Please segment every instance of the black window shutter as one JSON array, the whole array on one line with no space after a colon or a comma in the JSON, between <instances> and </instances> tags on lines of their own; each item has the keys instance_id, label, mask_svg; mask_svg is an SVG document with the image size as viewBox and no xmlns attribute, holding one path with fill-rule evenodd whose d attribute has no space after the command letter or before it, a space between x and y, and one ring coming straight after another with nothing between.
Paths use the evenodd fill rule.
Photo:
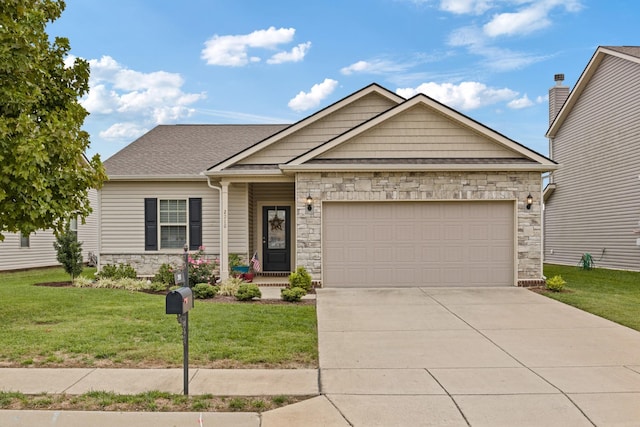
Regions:
<instances>
[{"instance_id":1,"label":"black window shutter","mask_svg":"<svg viewBox=\"0 0 640 427\"><path fill-rule=\"evenodd\" d=\"M158 240L157 217L157 198L145 198L144 210L145 218L145 250L158 250Z\"/></svg>"},{"instance_id":2,"label":"black window shutter","mask_svg":"<svg viewBox=\"0 0 640 427\"><path fill-rule=\"evenodd\" d=\"M202 198L189 198L189 250L196 250L202 246Z\"/></svg>"}]
</instances>

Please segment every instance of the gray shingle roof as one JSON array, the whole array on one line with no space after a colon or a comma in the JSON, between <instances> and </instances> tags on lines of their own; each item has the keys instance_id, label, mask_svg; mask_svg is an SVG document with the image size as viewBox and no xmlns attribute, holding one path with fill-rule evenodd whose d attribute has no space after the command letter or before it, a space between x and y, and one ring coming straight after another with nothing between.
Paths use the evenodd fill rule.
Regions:
<instances>
[{"instance_id":1,"label":"gray shingle roof","mask_svg":"<svg viewBox=\"0 0 640 427\"><path fill-rule=\"evenodd\" d=\"M604 48L628 55L633 56L640 58L640 46L603 46L603 49Z\"/></svg>"},{"instance_id":2,"label":"gray shingle roof","mask_svg":"<svg viewBox=\"0 0 640 427\"><path fill-rule=\"evenodd\" d=\"M262 140L284 129L290 125L159 125L115 154L104 162L107 173L110 177L125 176L151 177L156 176L190 176L197 175L218 163Z\"/></svg>"}]
</instances>

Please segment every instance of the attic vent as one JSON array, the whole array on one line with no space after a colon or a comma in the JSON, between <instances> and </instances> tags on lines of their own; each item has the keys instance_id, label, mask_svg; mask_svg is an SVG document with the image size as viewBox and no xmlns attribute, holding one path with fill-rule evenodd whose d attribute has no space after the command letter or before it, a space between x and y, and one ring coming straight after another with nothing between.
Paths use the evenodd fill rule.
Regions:
<instances>
[{"instance_id":1,"label":"attic vent","mask_svg":"<svg viewBox=\"0 0 640 427\"><path fill-rule=\"evenodd\" d=\"M554 77L554 81L559 82L560 82L564 81L565 77L564 74L555 74Z\"/></svg>"}]
</instances>

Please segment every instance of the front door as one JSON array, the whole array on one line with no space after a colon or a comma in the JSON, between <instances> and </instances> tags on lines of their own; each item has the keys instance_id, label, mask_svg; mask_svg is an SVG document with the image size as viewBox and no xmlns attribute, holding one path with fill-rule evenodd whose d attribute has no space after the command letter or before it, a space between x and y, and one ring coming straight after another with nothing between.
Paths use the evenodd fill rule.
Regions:
<instances>
[{"instance_id":1,"label":"front door","mask_svg":"<svg viewBox=\"0 0 640 427\"><path fill-rule=\"evenodd\" d=\"M264 206L262 213L263 222L262 227L263 261L263 271L281 271L286 272L290 271L290 260L291 256L290 247L290 207Z\"/></svg>"}]
</instances>

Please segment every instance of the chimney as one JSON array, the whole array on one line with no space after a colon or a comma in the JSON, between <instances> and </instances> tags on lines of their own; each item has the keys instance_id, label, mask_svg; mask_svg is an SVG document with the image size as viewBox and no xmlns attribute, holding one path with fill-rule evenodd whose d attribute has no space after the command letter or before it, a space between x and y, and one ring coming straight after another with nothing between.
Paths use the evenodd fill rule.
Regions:
<instances>
[{"instance_id":1,"label":"chimney","mask_svg":"<svg viewBox=\"0 0 640 427\"><path fill-rule=\"evenodd\" d=\"M569 95L569 87L563 85L564 78L564 74L555 74L554 78L556 85L549 89L549 126L553 122Z\"/></svg>"}]
</instances>

